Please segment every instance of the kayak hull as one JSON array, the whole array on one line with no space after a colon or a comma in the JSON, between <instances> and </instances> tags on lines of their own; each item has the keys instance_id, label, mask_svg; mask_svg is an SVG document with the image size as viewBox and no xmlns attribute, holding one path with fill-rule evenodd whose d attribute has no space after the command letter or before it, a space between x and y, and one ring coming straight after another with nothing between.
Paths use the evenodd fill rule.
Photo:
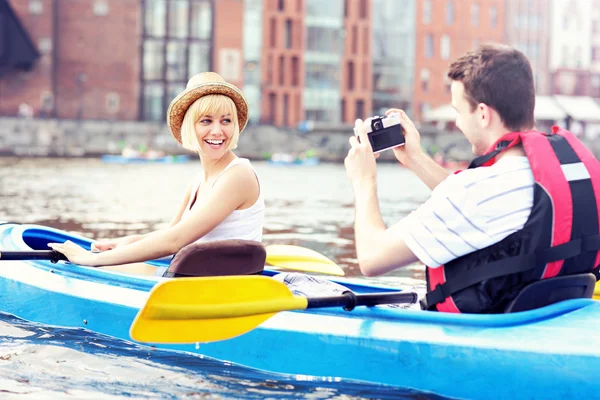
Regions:
<instances>
[{"instance_id":1,"label":"kayak hull","mask_svg":"<svg viewBox=\"0 0 600 400\"><path fill-rule=\"evenodd\" d=\"M555 398L579 396L595 397L600 385L593 376L600 366L600 302L580 298L529 312L504 315L455 315L394 309L385 307L358 308L349 313L342 310L318 310L278 313L254 330L237 338L220 342L183 345L153 344L159 348L190 352L273 372L310 376L351 379L433 392L442 396L469 398ZM47 261L3 261L0 270L0 310L24 319L45 324L86 329L130 341L129 328L139 309L145 302L152 287L165 278L126 275L60 262L54 265ZM7 250L41 249L40 244L47 240L69 239L84 245L90 241L53 229L36 226L0 224L0 248ZM382 291L382 288L357 285L351 288L356 291Z\"/></svg>"}]
</instances>

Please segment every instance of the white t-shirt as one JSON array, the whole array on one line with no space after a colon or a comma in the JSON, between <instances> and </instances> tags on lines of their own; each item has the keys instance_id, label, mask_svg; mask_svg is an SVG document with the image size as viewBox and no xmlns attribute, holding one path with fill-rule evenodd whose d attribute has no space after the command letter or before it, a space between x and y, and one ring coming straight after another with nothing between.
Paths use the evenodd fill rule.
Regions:
<instances>
[{"instance_id":1,"label":"white t-shirt","mask_svg":"<svg viewBox=\"0 0 600 400\"><path fill-rule=\"evenodd\" d=\"M492 166L469 169L450 176L436 187L427 201L391 229L399 234L416 257L426 265L435 268L464 255L489 246L498 242L515 232L522 229L530 214L533 203L533 190L535 182L528 159L524 157L508 156L501 159Z\"/></svg>"}]
</instances>

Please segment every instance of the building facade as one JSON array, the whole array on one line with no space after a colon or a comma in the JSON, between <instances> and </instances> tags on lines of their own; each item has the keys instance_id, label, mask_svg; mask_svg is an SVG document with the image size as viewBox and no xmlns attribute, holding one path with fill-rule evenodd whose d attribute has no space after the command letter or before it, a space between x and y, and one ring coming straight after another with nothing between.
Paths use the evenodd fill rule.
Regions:
<instances>
[{"instance_id":1,"label":"building facade","mask_svg":"<svg viewBox=\"0 0 600 400\"><path fill-rule=\"evenodd\" d=\"M548 39L550 35L550 26L551 0L506 0L506 10L505 43L518 49L526 55L531 63L535 81L537 95L549 95L552 91L552 84L550 64L550 45Z\"/></svg>"}]
</instances>

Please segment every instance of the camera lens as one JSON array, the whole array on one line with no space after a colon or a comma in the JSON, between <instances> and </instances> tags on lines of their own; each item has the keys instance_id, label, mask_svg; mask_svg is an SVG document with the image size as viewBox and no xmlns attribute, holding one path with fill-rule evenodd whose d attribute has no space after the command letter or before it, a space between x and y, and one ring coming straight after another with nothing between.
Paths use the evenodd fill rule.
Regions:
<instances>
[{"instance_id":1,"label":"camera lens","mask_svg":"<svg viewBox=\"0 0 600 400\"><path fill-rule=\"evenodd\" d=\"M379 121L378 121L374 123L374 128L375 130L379 130L382 129L382 123Z\"/></svg>"}]
</instances>

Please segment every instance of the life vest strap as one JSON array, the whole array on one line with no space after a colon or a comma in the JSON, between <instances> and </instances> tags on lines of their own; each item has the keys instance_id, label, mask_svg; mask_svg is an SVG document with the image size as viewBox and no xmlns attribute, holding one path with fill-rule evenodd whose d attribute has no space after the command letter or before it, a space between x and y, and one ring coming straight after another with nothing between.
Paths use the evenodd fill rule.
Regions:
<instances>
[{"instance_id":1,"label":"life vest strap","mask_svg":"<svg viewBox=\"0 0 600 400\"><path fill-rule=\"evenodd\" d=\"M566 243L533 253L510 257L488 263L487 267L468 270L455 277L452 281L439 284L421 300L421 308L426 309L442 302L447 298L458 292L478 283L491 279L507 275L525 272L529 271L537 267L554 261L567 259L578 255L585 252L600 251L600 235L592 235L576 239Z\"/></svg>"}]
</instances>

